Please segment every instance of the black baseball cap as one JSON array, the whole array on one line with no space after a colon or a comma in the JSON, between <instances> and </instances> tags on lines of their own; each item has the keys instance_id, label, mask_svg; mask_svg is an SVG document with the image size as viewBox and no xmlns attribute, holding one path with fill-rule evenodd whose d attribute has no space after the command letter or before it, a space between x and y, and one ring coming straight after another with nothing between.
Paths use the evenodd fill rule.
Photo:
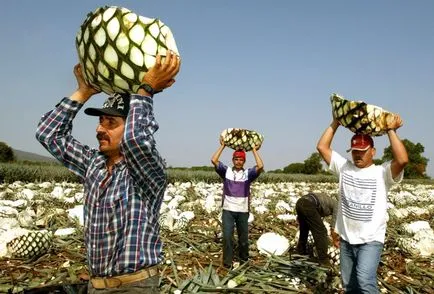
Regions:
<instances>
[{"instance_id":1,"label":"black baseball cap","mask_svg":"<svg viewBox=\"0 0 434 294\"><path fill-rule=\"evenodd\" d=\"M108 97L101 108L88 108L83 111L88 115L93 116L98 116L105 115L112 116L127 117L129 110L130 96L127 94L114 93L114 94Z\"/></svg>"}]
</instances>

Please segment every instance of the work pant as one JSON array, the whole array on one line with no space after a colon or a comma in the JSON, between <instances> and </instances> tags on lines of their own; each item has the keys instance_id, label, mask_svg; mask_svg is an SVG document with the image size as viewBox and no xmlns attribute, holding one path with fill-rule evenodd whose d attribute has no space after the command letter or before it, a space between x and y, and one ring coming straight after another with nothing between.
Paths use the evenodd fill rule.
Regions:
<instances>
[{"instance_id":1,"label":"work pant","mask_svg":"<svg viewBox=\"0 0 434 294\"><path fill-rule=\"evenodd\" d=\"M379 293L377 282L377 270L380 260L383 247L383 243L376 241L360 244L353 245L349 243L341 238L340 241L340 263L342 282L345 293Z\"/></svg>"},{"instance_id":2,"label":"work pant","mask_svg":"<svg viewBox=\"0 0 434 294\"><path fill-rule=\"evenodd\" d=\"M248 230L248 222L249 212L234 212L226 210L223 210L222 214L223 236L223 260L224 266L229 267L232 265L233 257L233 235L235 224L237 229L238 241L239 257L242 263L243 262L247 261L249 257Z\"/></svg>"},{"instance_id":3,"label":"work pant","mask_svg":"<svg viewBox=\"0 0 434 294\"><path fill-rule=\"evenodd\" d=\"M328 260L327 249L328 251L328 239L327 230L320 215L318 211L317 204L312 196L303 196L297 201L296 205L296 209L299 226L300 233L299 234L299 239L297 249L300 253L304 254L306 251L309 231L311 231L314 240L314 244L317 252L319 261L324 262Z\"/></svg>"}]
</instances>

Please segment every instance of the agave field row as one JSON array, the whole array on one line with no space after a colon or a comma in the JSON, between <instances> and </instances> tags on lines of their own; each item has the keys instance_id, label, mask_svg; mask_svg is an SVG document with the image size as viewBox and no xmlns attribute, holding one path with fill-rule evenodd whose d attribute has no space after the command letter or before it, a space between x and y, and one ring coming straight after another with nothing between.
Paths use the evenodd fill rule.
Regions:
<instances>
[{"instance_id":1,"label":"agave field row","mask_svg":"<svg viewBox=\"0 0 434 294\"><path fill-rule=\"evenodd\" d=\"M221 242L221 208L222 186L217 180L198 180L176 181L172 173L172 179L166 190L160 213L164 251L160 288L163 293L219 292L266 293L311 293L315 290L331 294L340 290L338 249L330 248L329 252L333 263L332 269L318 267L311 259L294 254L298 228L294 209L297 198L309 192L325 192L331 197L337 197L337 181L266 181L254 183L252 187L251 214L249 219L250 245L250 261L229 271L221 266L222 249ZM82 231L82 210L83 190L81 184L68 182L16 182L0 185L0 292L14 292L43 287L68 287L85 285L88 277ZM385 247L378 273L381 292L434 293L434 201L434 183L421 184L405 182L392 188L389 194L389 217ZM18 258L16 249L6 246L12 241L37 231L50 236L49 246L34 249L45 250L33 258ZM264 238L270 236L284 240L279 242ZM326 227L331 219L326 218Z\"/></svg>"}]
</instances>

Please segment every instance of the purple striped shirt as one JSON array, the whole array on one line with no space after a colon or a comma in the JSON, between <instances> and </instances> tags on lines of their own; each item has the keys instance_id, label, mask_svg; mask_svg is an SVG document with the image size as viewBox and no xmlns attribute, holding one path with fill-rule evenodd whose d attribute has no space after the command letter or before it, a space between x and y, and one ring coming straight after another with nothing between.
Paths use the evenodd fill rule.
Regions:
<instances>
[{"instance_id":1,"label":"purple striped shirt","mask_svg":"<svg viewBox=\"0 0 434 294\"><path fill-rule=\"evenodd\" d=\"M38 125L36 137L49 152L83 180L85 198L84 219L85 241L90 272L94 276L108 276L137 271L141 268L159 263L162 259L162 243L160 239L159 212L167 182L167 177L164 162L156 148L153 134L159 129L153 114L153 100L149 97L131 94L130 109L125 125L125 132L120 146L125 159L114 165L111 176L106 169L106 157L97 150L82 144L72 137L72 121L83 105L66 97L54 109L43 116Z\"/></svg>"},{"instance_id":2,"label":"purple striped shirt","mask_svg":"<svg viewBox=\"0 0 434 294\"><path fill-rule=\"evenodd\" d=\"M223 209L238 212L249 212L249 205L250 187L252 182L259 176L256 170L256 167L251 168L242 170L238 172L234 170L229 168L221 162L219 162L216 168L216 171L223 180L223 192L224 196L222 200Z\"/></svg>"}]
</instances>

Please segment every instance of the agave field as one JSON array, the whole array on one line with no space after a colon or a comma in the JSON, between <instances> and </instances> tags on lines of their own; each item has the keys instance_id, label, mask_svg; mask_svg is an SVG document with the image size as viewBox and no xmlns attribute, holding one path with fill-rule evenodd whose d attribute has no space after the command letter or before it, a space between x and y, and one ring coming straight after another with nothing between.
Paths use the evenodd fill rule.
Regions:
<instances>
[{"instance_id":1,"label":"agave field","mask_svg":"<svg viewBox=\"0 0 434 294\"><path fill-rule=\"evenodd\" d=\"M285 179L265 174L261 176L252 188L251 213L249 221L250 243L250 262L243 264L235 263L232 271L221 267L222 252L221 239L220 207L222 193L221 184L212 172L208 178L202 173L192 173L182 172L182 176L171 174L161 210L162 237L164 242L164 260L161 266L160 288L162 293L317 293L339 293L341 289L339 274L338 249L330 248L330 256L333 262L332 269L319 267L313 262L313 258L294 254L294 249L297 239L297 223L294 210L297 199L308 192L325 192L331 197L337 197L337 180L323 181L323 178ZM53 293L77 293L85 289L88 278L82 232L82 210L83 190L80 184L72 182L27 182L22 180L0 184L0 292L19 293L51 289ZM434 293L434 185L433 181L419 182L405 181L393 188L389 194L389 219L385 247L378 273L378 283L382 293ZM26 251L18 251L22 244L34 244ZM41 238L28 232L40 232ZM331 219L326 218L326 227Z\"/></svg>"}]
</instances>

